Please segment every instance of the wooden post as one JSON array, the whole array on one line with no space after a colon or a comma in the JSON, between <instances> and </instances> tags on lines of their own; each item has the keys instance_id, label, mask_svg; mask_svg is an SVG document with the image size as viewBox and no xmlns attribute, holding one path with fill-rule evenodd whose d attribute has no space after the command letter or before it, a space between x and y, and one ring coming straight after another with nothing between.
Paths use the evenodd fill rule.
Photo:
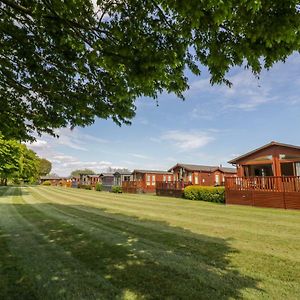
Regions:
<instances>
[{"instance_id":1,"label":"wooden post","mask_svg":"<svg viewBox=\"0 0 300 300\"><path fill-rule=\"evenodd\" d=\"M282 176L281 173L281 168L280 164L279 155L274 155L273 158L274 172L274 176Z\"/></svg>"},{"instance_id":2,"label":"wooden post","mask_svg":"<svg viewBox=\"0 0 300 300\"><path fill-rule=\"evenodd\" d=\"M274 174L274 176L276 176L277 177L275 181L277 186L275 187L279 192L282 191L282 182L281 182L279 177L281 177L281 169L279 157L279 154L274 154L273 157Z\"/></svg>"}]
</instances>

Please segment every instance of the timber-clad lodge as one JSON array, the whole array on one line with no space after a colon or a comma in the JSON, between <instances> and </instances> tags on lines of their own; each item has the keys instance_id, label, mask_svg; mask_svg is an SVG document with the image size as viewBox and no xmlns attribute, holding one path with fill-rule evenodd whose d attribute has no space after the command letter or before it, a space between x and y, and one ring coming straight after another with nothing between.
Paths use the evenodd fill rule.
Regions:
<instances>
[{"instance_id":1,"label":"timber-clad lodge","mask_svg":"<svg viewBox=\"0 0 300 300\"><path fill-rule=\"evenodd\" d=\"M236 168L230 168L221 166L210 166L179 163L172 167L166 171L148 170L120 171L112 173L103 173L95 175L82 175L69 178L50 177L46 176L41 178L41 182L47 180L51 181L52 185L65 185L75 187L79 185L90 185L94 188L97 183L101 183L104 190L110 191L113 186L121 186L123 192L132 193L155 193L158 195L164 195L181 197L183 192L184 187L189 185L212 186L225 186L226 204L233 204L292 209L300 209L300 147L276 142L272 142L229 161Z\"/></svg>"}]
</instances>

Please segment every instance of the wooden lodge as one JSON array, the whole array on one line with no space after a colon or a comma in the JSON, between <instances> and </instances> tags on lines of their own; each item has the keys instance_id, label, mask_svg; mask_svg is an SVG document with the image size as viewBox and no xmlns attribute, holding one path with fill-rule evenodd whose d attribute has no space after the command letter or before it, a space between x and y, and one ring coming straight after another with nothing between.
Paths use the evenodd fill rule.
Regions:
<instances>
[{"instance_id":1,"label":"wooden lodge","mask_svg":"<svg viewBox=\"0 0 300 300\"><path fill-rule=\"evenodd\" d=\"M80 174L78 183L82 185L91 185L93 188L99 181L100 183L100 175L98 174Z\"/></svg>"},{"instance_id":2,"label":"wooden lodge","mask_svg":"<svg viewBox=\"0 0 300 300\"><path fill-rule=\"evenodd\" d=\"M114 173L109 172L107 173L101 173L99 177L100 177L100 181L99 181L102 185L102 189L106 191L111 191L112 187L114 184Z\"/></svg>"},{"instance_id":3,"label":"wooden lodge","mask_svg":"<svg viewBox=\"0 0 300 300\"><path fill-rule=\"evenodd\" d=\"M232 164L236 166L238 176L234 178L226 178L225 184L226 196L226 203L231 204L252 205L252 206L294 209L300 209L300 147L276 142L272 142L261 147L229 161Z\"/></svg>"},{"instance_id":4,"label":"wooden lodge","mask_svg":"<svg viewBox=\"0 0 300 300\"><path fill-rule=\"evenodd\" d=\"M226 177L236 176L236 168L231 168L219 166L212 166L198 165L178 163L167 171L174 173L174 181L182 182L187 183L195 185L208 186L217 186L224 185Z\"/></svg>"},{"instance_id":5,"label":"wooden lodge","mask_svg":"<svg viewBox=\"0 0 300 300\"><path fill-rule=\"evenodd\" d=\"M119 170L121 171L117 171L113 174L114 176L114 184L115 186L119 186L121 187L123 182L127 182L132 181L133 177L132 172L131 172L127 170Z\"/></svg>"},{"instance_id":6,"label":"wooden lodge","mask_svg":"<svg viewBox=\"0 0 300 300\"><path fill-rule=\"evenodd\" d=\"M156 170L134 170L132 173L132 180L130 181L123 181L122 184L122 188L123 192L134 193L155 193L156 191L156 183L159 182L170 182L174 181L174 177L172 172Z\"/></svg>"},{"instance_id":7,"label":"wooden lodge","mask_svg":"<svg viewBox=\"0 0 300 300\"><path fill-rule=\"evenodd\" d=\"M49 181L52 187L53 186L70 186L71 184L71 180L69 178L65 177L60 177L56 175L48 175L44 176L41 176L40 179L40 184L42 184L46 181Z\"/></svg>"}]
</instances>

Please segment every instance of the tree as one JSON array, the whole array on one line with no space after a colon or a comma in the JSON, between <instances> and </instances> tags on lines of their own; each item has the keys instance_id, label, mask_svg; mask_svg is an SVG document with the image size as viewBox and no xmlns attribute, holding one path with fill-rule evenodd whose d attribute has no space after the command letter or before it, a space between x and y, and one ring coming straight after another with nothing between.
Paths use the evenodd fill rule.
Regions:
<instances>
[{"instance_id":1,"label":"tree","mask_svg":"<svg viewBox=\"0 0 300 300\"><path fill-rule=\"evenodd\" d=\"M39 161L39 174L40 176L44 176L48 175L51 171L52 167L52 163L46 159L44 158L40 158Z\"/></svg>"},{"instance_id":2,"label":"tree","mask_svg":"<svg viewBox=\"0 0 300 300\"><path fill-rule=\"evenodd\" d=\"M107 170L108 173L122 172L126 172L130 173L130 171L126 168L116 168L108 167Z\"/></svg>"},{"instance_id":3,"label":"tree","mask_svg":"<svg viewBox=\"0 0 300 300\"><path fill-rule=\"evenodd\" d=\"M20 164L19 173L18 171L19 180L22 181L31 183L37 181L37 180L39 176L40 158L37 156L35 152L27 148L25 145L21 144L20 147L21 151Z\"/></svg>"},{"instance_id":4,"label":"tree","mask_svg":"<svg viewBox=\"0 0 300 300\"><path fill-rule=\"evenodd\" d=\"M36 154L35 152L29 149L25 145L13 140L6 140L0 134L0 185L7 185L9 179L15 183L19 183L22 181L31 183L37 180L39 175L40 158Z\"/></svg>"},{"instance_id":5,"label":"tree","mask_svg":"<svg viewBox=\"0 0 300 300\"><path fill-rule=\"evenodd\" d=\"M71 172L71 176L79 176L80 174L87 175L92 175L96 173L92 170L88 169L81 169L83 170L77 169L79 170L75 170Z\"/></svg>"},{"instance_id":6,"label":"tree","mask_svg":"<svg viewBox=\"0 0 300 300\"><path fill-rule=\"evenodd\" d=\"M20 165L20 160L21 152L20 145L18 142L14 141L9 141L5 140L0 134L0 185L7 185L8 179L13 178L15 174L19 171Z\"/></svg>"},{"instance_id":7,"label":"tree","mask_svg":"<svg viewBox=\"0 0 300 300\"><path fill-rule=\"evenodd\" d=\"M184 72L188 69L196 75L200 74L200 66L207 67L211 76L211 83L223 83L231 85L225 76L230 68L244 64L258 76L262 67L269 68L277 61L284 60L294 51L299 51L299 5L297 0L279 0L267 1L257 0L239 1L235 0L221 1L215 0L207 1L193 0L185 1L163 0L136 0L120 1L98 0L95 8L90 0L49 1L43 0L0 0L0 98L1 104L0 117L1 129L6 138L16 138L20 140L32 139L35 131L40 134L44 132L55 135L54 128L91 125L96 117L105 119L111 118L118 124L124 123L129 124L135 113L135 100L142 95L154 98L163 91L173 93L182 98L182 94L189 86Z\"/></svg>"}]
</instances>

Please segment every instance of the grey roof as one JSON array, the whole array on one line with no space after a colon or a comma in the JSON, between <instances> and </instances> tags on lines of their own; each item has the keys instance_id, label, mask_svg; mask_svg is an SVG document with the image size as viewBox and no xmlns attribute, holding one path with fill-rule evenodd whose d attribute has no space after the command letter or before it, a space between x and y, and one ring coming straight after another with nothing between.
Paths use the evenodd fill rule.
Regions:
<instances>
[{"instance_id":1,"label":"grey roof","mask_svg":"<svg viewBox=\"0 0 300 300\"><path fill-rule=\"evenodd\" d=\"M133 173L131 171L125 170L119 170L121 171L117 171L112 175L118 175L116 174L123 175L130 175Z\"/></svg>"},{"instance_id":2,"label":"grey roof","mask_svg":"<svg viewBox=\"0 0 300 300\"><path fill-rule=\"evenodd\" d=\"M171 176L172 172L168 171L156 170L135 170L131 173L144 173L142 174L148 173L153 174L151 173L156 174L170 174Z\"/></svg>"},{"instance_id":3,"label":"grey roof","mask_svg":"<svg viewBox=\"0 0 300 300\"><path fill-rule=\"evenodd\" d=\"M114 174L115 173L102 173L98 175L102 177L107 177L112 176L113 178Z\"/></svg>"},{"instance_id":4,"label":"grey roof","mask_svg":"<svg viewBox=\"0 0 300 300\"><path fill-rule=\"evenodd\" d=\"M101 176L98 174L93 174L91 175L87 175L88 177L95 178L96 176L96 178Z\"/></svg>"},{"instance_id":5,"label":"grey roof","mask_svg":"<svg viewBox=\"0 0 300 300\"><path fill-rule=\"evenodd\" d=\"M218 167L219 170L225 173L236 173L237 172L236 168L224 167Z\"/></svg>"},{"instance_id":6,"label":"grey roof","mask_svg":"<svg viewBox=\"0 0 300 300\"><path fill-rule=\"evenodd\" d=\"M271 141L271 142L253 150L245 154L231 160L227 163L234 164L238 163L236 162L251 155L251 154L255 154L253 153L263 150L272 146L279 146L288 148L292 148L298 150L300 150L300 147L295 145L280 143L275 141Z\"/></svg>"},{"instance_id":7,"label":"grey roof","mask_svg":"<svg viewBox=\"0 0 300 300\"><path fill-rule=\"evenodd\" d=\"M190 171L198 171L209 172L213 172L217 170L220 170L221 172L230 173L236 173L236 169L235 168L216 166L198 165L191 164L177 163L176 165L169 169L169 171L170 171L177 167L180 167Z\"/></svg>"}]
</instances>

